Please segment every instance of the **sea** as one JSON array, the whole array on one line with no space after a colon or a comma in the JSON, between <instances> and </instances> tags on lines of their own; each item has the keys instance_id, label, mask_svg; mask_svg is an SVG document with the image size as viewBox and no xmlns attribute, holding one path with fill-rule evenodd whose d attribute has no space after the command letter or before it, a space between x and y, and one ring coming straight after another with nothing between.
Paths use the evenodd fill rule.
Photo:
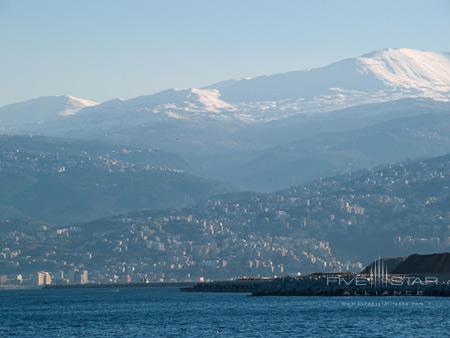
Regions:
<instances>
[{"instance_id":1,"label":"sea","mask_svg":"<svg viewBox=\"0 0 450 338\"><path fill-rule=\"evenodd\" d=\"M450 337L450 298L415 297L360 297L356 296L342 297L253 297L247 294L229 293L184 293L173 287L149 287L143 288L64 289L6 290L0 291L0 337L221 337Z\"/></svg>"}]
</instances>

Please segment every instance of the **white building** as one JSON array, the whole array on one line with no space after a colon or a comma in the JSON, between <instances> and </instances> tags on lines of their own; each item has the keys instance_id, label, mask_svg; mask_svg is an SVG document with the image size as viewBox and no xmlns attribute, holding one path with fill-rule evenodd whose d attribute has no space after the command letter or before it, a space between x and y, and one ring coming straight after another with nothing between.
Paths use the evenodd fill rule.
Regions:
<instances>
[{"instance_id":1,"label":"white building","mask_svg":"<svg viewBox=\"0 0 450 338\"><path fill-rule=\"evenodd\" d=\"M37 285L39 286L43 286L52 284L52 278L49 272L42 271L38 271L40 272L37 272Z\"/></svg>"}]
</instances>

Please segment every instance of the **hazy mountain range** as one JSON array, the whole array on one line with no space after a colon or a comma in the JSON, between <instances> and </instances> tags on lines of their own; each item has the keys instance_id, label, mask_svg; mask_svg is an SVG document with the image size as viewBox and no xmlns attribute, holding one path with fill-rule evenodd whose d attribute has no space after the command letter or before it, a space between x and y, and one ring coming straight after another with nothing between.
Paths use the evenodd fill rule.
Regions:
<instances>
[{"instance_id":1,"label":"hazy mountain range","mask_svg":"<svg viewBox=\"0 0 450 338\"><path fill-rule=\"evenodd\" d=\"M223 81L203 88L169 89L155 94L123 100L117 99L101 103L69 96L45 97L6 106L0 108L0 130L8 134L42 135L50 137L79 139L124 146L157 149L181 158L195 175L224 182L235 188L263 191L273 191L319 178L348 172L364 167L413 158L441 155L450 152L450 54L401 48L377 51L358 57L346 59L323 67L253 78Z\"/></svg>"}]
</instances>

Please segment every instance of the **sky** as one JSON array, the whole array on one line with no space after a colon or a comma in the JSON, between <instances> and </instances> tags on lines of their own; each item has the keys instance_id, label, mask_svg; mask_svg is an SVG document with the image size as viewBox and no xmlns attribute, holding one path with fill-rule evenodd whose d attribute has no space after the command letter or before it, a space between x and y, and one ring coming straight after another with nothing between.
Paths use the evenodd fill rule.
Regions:
<instances>
[{"instance_id":1,"label":"sky","mask_svg":"<svg viewBox=\"0 0 450 338\"><path fill-rule=\"evenodd\" d=\"M75 1L47 0L0 0L0 106L41 96L68 94L101 102L114 98L127 98L150 94L169 88L199 87L227 79L247 77L322 66L348 57L358 56L378 49L404 47L425 50L450 52L450 1L442 0L313 1L263 0L177 0L145 0L79 0Z\"/></svg>"}]
</instances>

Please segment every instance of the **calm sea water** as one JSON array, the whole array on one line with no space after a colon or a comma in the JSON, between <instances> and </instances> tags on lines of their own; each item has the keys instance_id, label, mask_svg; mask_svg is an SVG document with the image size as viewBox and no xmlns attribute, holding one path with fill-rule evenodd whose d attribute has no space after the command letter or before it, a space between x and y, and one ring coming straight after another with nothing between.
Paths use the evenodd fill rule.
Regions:
<instances>
[{"instance_id":1,"label":"calm sea water","mask_svg":"<svg viewBox=\"0 0 450 338\"><path fill-rule=\"evenodd\" d=\"M242 294L207 294L181 293L175 288L127 288L123 289L98 289L32 290L0 291L0 337L17 336L23 337L36 336L62 337L66 336L105 337L142 337L272 337L312 336L325 337L446 337L450 336L450 299L418 297L264 297L252 297Z\"/></svg>"}]
</instances>

